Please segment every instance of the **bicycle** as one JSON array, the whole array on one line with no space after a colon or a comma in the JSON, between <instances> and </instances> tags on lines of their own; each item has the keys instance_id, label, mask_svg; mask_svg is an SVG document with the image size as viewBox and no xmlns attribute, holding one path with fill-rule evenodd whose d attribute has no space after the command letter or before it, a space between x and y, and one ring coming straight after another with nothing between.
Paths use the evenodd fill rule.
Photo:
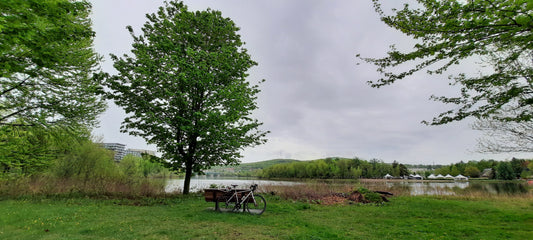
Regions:
<instances>
[{"instance_id":1,"label":"bicycle","mask_svg":"<svg viewBox=\"0 0 533 240\"><path fill-rule=\"evenodd\" d=\"M227 189L227 192L222 196L216 199L215 209L221 212L237 212L242 208L243 212L247 210L251 214L261 215L265 211L266 207L266 202L264 197L258 194L254 194L254 192L257 188L257 184L251 185L249 191L248 189L244 190L236 189L236 185L231 185L234 189Z\"/></svg>"}]
</instances>

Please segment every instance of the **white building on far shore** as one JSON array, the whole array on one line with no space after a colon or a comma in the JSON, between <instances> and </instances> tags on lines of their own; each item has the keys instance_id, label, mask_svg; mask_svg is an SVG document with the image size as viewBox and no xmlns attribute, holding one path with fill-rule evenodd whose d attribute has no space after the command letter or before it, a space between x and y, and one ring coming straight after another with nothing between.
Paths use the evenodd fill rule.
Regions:
<instances>
[{"instance_id":1,"label":"white building on far shore","mask_svg":"<svg viewBox=\"0 0 533 240\"><path fill-rule=\"evenodd\" d=\"M114 160L118 162L122 160L126 155L131 155L139 157L141 157L142 152L143 153L155 156L155 151L148 150L142 149L126 149L126 145L125 144L117 143L102 143L103 147L110 150L114 151L115 155L114 156Z\"/></svg>"}]
</instances>

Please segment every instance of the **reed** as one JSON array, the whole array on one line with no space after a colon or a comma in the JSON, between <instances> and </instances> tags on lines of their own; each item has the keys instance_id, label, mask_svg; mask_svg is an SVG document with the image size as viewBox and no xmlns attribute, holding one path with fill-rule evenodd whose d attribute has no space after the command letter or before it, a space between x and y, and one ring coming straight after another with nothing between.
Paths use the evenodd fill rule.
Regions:
<instances>
[{"instance_id":1,"label":"reed","mask_svg":"<svg viewBox=\"0 0 533 240\"><path fill-rule=\"evenodd\" d=\"M300 201L315 201L334 194L341 193L346 193L350 192L354 189L354 185L346 184L332 184L321 182L310 182L306 183L293 185L266 185L261 187L260 191L270 194L279 196L283 199L295 200Z\"/></svg>"},{"instance_id":2,"label":"reed","mask_svg":"<svg viewBox=\"0 0 533 240\"><path fill-rule=\"evenodd\" d=\"M279 196L283 199L302 201L315 201L329 196L341 194L347 194L361 187L369 189L369 190L390 192L395 196L412 196L412 190L409 185L410 181L404 181L373 179L362 179L357 182L351 181L330 180L328 181L309 181L301 184L289 185L270 185L262 186L260 190L267 193ZM439 198L444 198L470 200L477 200L490 199L497 200L513 198L518 199L529 199L533 198L533 188L529 187L527 191L512 192L508 193L503 191L499 193L495 193L483 188L466 188L466 189L443 187L436 186L431 189L431 193L420 194L423 195L433 195Z\"/></svg>"},{"instance_id":3,"label":"reed","mask_svg":"<svg viewBox=\"0 0 533 240\"><path fill-rule=\"evenodd\" d=\"M51 176L41 175L40 176L22 177L18 179L4 180L0 183L0 196L14 198L22 196L57 195L67 195L72 194L76 195L99 196L111 196L131 198L142 197L154 197L167 195L164 190L165 179L137 178L132 179L122 178L99 178L88 181L84 179L72 178L59 178Z\"/></svg>"}]
</instances>

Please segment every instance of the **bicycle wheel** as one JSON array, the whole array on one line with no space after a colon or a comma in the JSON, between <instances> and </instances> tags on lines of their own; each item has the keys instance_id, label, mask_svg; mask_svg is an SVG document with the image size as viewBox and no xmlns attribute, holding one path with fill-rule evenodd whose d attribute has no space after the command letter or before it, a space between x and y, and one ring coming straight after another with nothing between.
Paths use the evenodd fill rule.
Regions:
<instances>
[{"instance_id":1,"label":"bicycle wheel","mask_svg":"<svg viewBox=\"0 0 533 240\"><path fill-rule=\"evenodd\" d=\"M264 197L260 195L254 195L254 199L250 199L246 202L245 207L250 214L254 214L259 215L263 213L265 211L266 207L266 201ZM255 198L255 203L254 201Z\"/></svg>"},{"instance_id":2,"label":"bicycle wheel","mask_svg":"<svg viewBox=\"0 0 533 240\"><path fill-rule=\"evenodd\" d=\"M222 196L222 197L217 198L216 201L215 207L217 211L222 212L231 212L235 210L236 202L237 204L236 198L234 198ZM231 201L226 201L229 199Z\"/></svg>"}]
</instances>

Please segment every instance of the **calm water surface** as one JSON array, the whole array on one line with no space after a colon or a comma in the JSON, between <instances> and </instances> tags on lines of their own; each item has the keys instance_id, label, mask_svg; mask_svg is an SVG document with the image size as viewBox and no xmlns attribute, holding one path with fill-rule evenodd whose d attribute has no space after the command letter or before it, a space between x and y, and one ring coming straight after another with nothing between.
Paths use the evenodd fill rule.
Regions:
<instances>
[{"instance_id":1,"label":"calm water surface","mask_svg":"<svg viewBox=\"0 0 533 240\"><path fill-rule=\"evenodd\" d=\"M532 187L526 182L497 182L475 181L451 181L447 182L437 181L368 181L362 180L362 185L370 189L377 190L382 190L399 193L406 193L410 195L454 195L475 194L479 193L483 194L500 195L506 194L509 195L514 195L527 194Z\"/></svg>"},{"instance_id":2,"label":"calm water surface","mask_svg":"<svg viewBox=\"0 0 533 240\"><path fill-rule=\"evenodd\" d=\"M533 187L524 182L509 182L457 181L444 182L440 181L415 181L381 180L361 180L359 184L367 188L374 190L378 190L411 195L456 195L476 193L493 194L497 195L502 194L526 194ZM240 188L248 188L251 184L266 185L293 185L302 184L302 182L294 181L279 181L239 178L226 178L203 176L197 176L191 179L190 192L196 192L215 185L222 188L236 184ZM166 185L165 192L178 192L182 191L184 179L169 179Z\"/></svg>"},{"instance_id":3,"label":"calm water surface","mask_svg":"<svg viewBox=\"0 0 533 240\"><path fill-rule=\"evenodd\" d=\"M237 178L217 178L202 176L198 176L191 178L190 189L191 192L197 192L202 190L205 188L210 188L213 184L220 188L228 187L232 185L238 185L237 188L249 188L252 184L265 185L290 185L301 184L300 182L294 181L281 181L261 180L257 179ZM183 188L184 179L170 179L167 183L165 189L166 192L181 192Z\"/></svg>"}]
</instances>

